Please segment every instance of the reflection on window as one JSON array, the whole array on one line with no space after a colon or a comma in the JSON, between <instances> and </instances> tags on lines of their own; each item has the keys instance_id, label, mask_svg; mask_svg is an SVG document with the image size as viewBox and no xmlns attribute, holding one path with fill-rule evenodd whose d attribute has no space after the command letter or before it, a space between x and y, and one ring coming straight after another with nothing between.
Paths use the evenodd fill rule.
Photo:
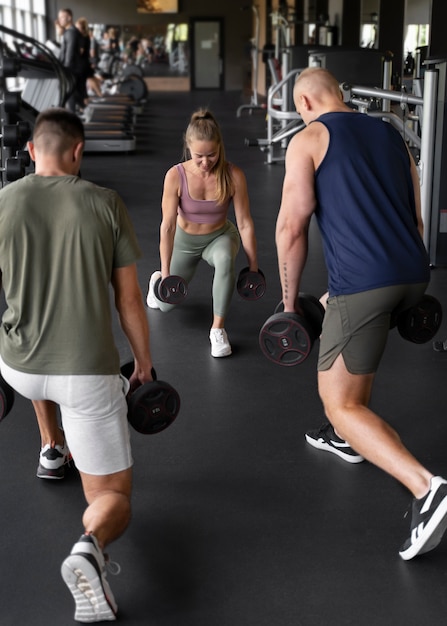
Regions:
<instances>
[{"instance_id":1,"label":"reflection on window","mask_svg":"<svg viewBox=\"0 0 447 626\"><path fill-rule=\"evenodd\" d=\"M366 48L377 48L378 42L377 24L373 23L367 23L362 25L361 30L361 39L360 46Z\"/></svg>"},{"instance_id":2,"label":"reflection on window","mask_svg":"<svg viewBox=\"0 0 447 626\"><path fill-rule=\"evenodd\" d=\"M33 0L33 7L34 13L44 16L46 12L45 1L46 0Z\"/></svg>"},{"instance_id":3,"label":"reflection on window","mask_svg":"<svg viewBox=\"0 0 447 626\"><path fill-rule=\"evenodd\" d=\"M8 7L4 7L2 10L2 24L7 27L9 28L13 28L12 10Z\"/></svg>"},{"instance_id":4,"label":"reflection on window","mask_svg":"<svg viewBox=\"0 0 447 626\"><path fill-rule=\"evenodd\" d=\"M404 50L405 54L412 53L419 47L428 45L429 41L429 24L410 24L407 28L407 32L404 43Z\"/></svg>"},{"instance_id":5,"label":"reflection on window","mask_svg":"<svg viewBox=\"0 0 447 626\"><path fill-rule=\"evenodd\" d=\"M0 24L24 34L32 37L43 43L46 39L45 16L45 0L0 0ZM6 35L1 37L8 42Z\"/></svg>"}]
</instances>

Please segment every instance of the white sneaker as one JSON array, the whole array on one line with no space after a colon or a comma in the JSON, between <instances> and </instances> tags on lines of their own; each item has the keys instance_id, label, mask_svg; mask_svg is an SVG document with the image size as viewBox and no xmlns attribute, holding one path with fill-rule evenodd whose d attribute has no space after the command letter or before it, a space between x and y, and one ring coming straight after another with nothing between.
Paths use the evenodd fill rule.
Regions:
<instances>
[{"instance_id":1,"label":"white sneaker","mask_svg":"<svg viewBox=\"0 0 447 626\"><path fill-rule=\"evenodd\" d=\"M211 328L209 337L211 344L211 355L214 357L225 357L231 355L232 351L230 343L229 343L227 334L225 330L220 328Z\"/></svg>"},{"instance_id":2,"label":"white sneaker","mask_svg":"<svg viewBox=\"0 0 447 626\"><path fill-rule=\"evenodd\" d=\"M117 606L112 592L106 577L106 569L109 565L94 536L84 534L74 546L70 554L63 563L61 569L62 577L72 594L75 601L75 620L86 623L116 620ZM113 573L119 573L119 566L114 563L116 570L108 569Z\"/></svg>"},{"instance_id":3,"label":"white sneaker","mask_svg":"<svg viewBox=\"0 0 447 626\"><path fill-rule=\"evenodd\" d=\"M148 307L152 309L159 309L159 301L155 295L154 288L155 284L161 277L161 271L154 271L150 278L147 296L146 301Z\"/></svg>"}]
</instances>

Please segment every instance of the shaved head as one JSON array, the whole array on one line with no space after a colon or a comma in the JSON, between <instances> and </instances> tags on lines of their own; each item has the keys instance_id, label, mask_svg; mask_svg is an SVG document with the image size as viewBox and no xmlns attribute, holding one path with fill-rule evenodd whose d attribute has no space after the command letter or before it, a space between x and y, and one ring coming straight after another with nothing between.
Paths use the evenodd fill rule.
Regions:
<instances>
[{"instance_id":1,"label":"shaved head","mask_svg":"<svg viewBox=\"0 0 447 626\"><path fill-rule=\"evenodd\" d=\"M305 94L319 102L324 101L328 96L340 99L340 88L337 79L326 69L318 67L308 67L299 74L294 87L294 96L296 97Z\"/></svg>"}]
</instances>

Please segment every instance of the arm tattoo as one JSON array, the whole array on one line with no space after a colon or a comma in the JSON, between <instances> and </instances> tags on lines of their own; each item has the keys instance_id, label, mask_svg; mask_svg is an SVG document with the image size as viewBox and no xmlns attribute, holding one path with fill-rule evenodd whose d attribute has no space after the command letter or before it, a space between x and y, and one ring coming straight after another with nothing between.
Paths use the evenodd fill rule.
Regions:
<instances>
[{"instance_id":1,"label":"arm tattoo","mask_svg":"<svg viewBox=\"0 0 447 626\"><path fill-rule=\"evenodd\" d=\"M283 262L283 296L285 301L289 300L288 299L288 291L289 287L288 285L287 264Z\"/></svg>"}]
</instances>

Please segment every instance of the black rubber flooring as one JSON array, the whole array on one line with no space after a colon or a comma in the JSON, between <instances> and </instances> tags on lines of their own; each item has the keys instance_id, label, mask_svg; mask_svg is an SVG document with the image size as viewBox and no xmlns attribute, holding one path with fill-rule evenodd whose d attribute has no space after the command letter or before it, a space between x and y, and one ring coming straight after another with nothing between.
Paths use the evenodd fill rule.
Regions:
<instances>
[{"instance_id":1,"label":"black rubber flooring","mask_svg":"<svg viewBox=\"0 0 447 626\"><path fill-rule=\"evenodd\" d=\"M244 137L266 137L264 112L235 116L242 99L239 93L199 92L191 93L153 93L138 125L137 154L92 154L85 157L81 175L101 185L117 188L127 204L144 253L138 270L144 296L149 275L158 265L158 233L163 175L182 155L182 134L192 111L199 105L209 105L221 122L229 159L245 168L258 238L260 264L269 285L264 299L248 304L235 295L227 326L234 352L230 358L212 359L207 335L211 320L211 269L203 265L191 285L186 303L168 315L148 309L155 363L159 376L175 385L182 398L181 411L174 425L154 437L132 433L135 467L132 523L125 535L110 547L111 558L121 564L121 575L109 578L120 609L119 623L125 626L412 626L445 624L447 611L447 537L435 551L407 563L400 559L397 552L407 533L409 519L403 519L411 497L397 482L366 462L355 467L305 444L304 430L320 425L322 414L316 386L316 348L302 366L282 369L265 359L258 346L258 331L280 298L273 230L280 201L283 164L267 165L260 149L244 147ZM0 626L65 626L73 623L73 601L59 574L59 566L80 534L84 500L75 469L61 482L46 482L35 477L39 445L38 432L30 403L18 397L13 410L0 426L1 523L0 542ZM406 444L434 473L447 475L447 427L445 401L447 354L433 352L432 345L413 346L392 332L374 390L373 405L398 430ZM318 296L325 290L326 279L318 232L312 223L310 252L302 288ZM447 270L433 269L430 291L445 302ZM118 325L115 333L123 362L131 355ZM237 268L246 266L242 252ZM439 338L447 336L445 324Z\"/></svg>"}]
</instances>

